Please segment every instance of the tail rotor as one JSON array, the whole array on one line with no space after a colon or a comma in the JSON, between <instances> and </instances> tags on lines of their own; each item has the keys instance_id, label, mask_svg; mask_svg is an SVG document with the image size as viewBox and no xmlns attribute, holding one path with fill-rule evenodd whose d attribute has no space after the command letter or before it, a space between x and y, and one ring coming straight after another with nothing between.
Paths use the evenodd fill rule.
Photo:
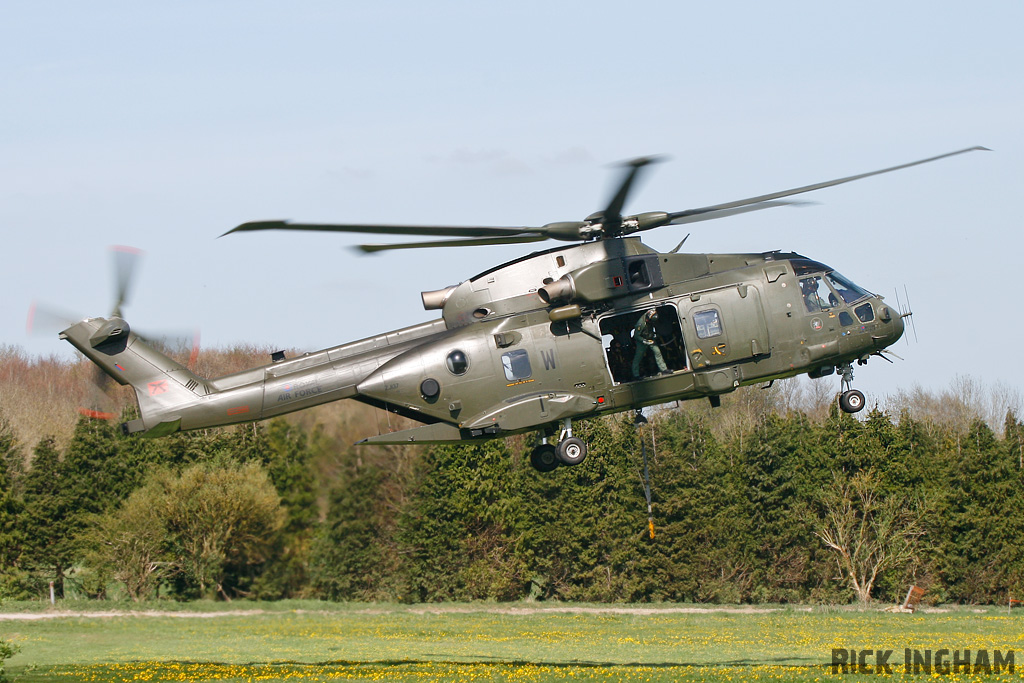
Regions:
<instances>
[{"instance_id":1,"label":"tail rotor","mask_svg":"<svg viewBox=\"0 0 1024 683\"><path fill-rule=\"evenodd\" d=\"M130 300L139 263L144 252L140 249L128 246L119 245L110 247L114 279L114 300L109 317L128 327L122 318L122 309ZM77 411L84 416L96 419L112 420L118 417L118 402L111 395L111 378L97 365L91 369L93 374L84 403ZM85 317L33 301L29 311L26 328L29 334L57 334ZM194 367L198 356L200 336L198 330L186 333L160 334L142 334L133 329L136 336L175 355L187 355L189 369Z\"/></svg>"}]
</instances>

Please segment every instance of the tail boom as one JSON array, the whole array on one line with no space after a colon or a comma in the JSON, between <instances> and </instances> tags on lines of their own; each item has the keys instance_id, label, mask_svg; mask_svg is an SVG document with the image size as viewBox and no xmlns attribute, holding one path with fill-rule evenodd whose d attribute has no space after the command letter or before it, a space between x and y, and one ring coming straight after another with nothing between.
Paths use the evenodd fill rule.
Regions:
<instances>
[{"instance_id":1,"label":"tail boom","mask_svg":"<svg viewBox=\"0 0 1024 683\"><path fill-rule=\"evenodd\" d=\"M74 346L118 383L131 386L135 390L140 417L122 424L124 433L155 437L177 432L261 420L336 400L358 397L356 386L383 363L427 338L440 334L444 328L443 320L416 326L213 379L203 378L158 351L134 334L124 319L88 318L64 330L59 336Z\"/></svg>"}]
</instances>

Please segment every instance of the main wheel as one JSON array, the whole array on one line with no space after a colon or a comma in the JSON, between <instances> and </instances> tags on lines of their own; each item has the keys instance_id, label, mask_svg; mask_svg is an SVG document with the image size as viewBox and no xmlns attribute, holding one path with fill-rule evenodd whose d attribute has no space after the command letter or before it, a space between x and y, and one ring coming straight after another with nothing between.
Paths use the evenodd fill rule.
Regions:
<instances>
[{"instance_id":1,"label":"main wheel","mask_svg":"<svg viewBox=\"0 0 1024 683\"><path fill-rule=\"evenodd\" d=\"M587 449L586 445L581 439L574 437L568 437L560 442L558 446L557 453L559 460L566 465L577 465L585 460L587 453Z\"/></svg>"},{"instance_id":2,"label":"main wheel","mask_svg":"<svg viewBox=\"0 0 1024 683\"><path fill-rule=\"evenodd\" d=\"M840 395L839 403L842 410L847 413L856 413L863 409L865 402L864 394L858 390L848 390Z\"/></svg>"},{"instance_id":3,"label":"main wheel","mask_svg":"<svg viewBox=\"0 0 1024 683\"><path fill-rule=\"evenodd\" d=\"M537 470L541 472L548 472L552 471L558 467L560 463L555 447L549 444L543 444L538 446L531 452L530 459L531 465Z\"/></svg>"}]
</instances>

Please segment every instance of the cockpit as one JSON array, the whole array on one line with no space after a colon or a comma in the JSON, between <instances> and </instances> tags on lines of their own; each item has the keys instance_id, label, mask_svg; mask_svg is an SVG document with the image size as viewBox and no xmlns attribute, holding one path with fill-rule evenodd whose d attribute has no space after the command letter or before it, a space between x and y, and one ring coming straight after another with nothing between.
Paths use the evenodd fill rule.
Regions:
<instances>
[{"instance_id":1,"label":"cockpit","mask_svg":"<svg viewBox=\"0 0 1024 683\"><path fill-rule=\"evenodd\" d=\"M805 308L808 313L829 312L834 309L845 309L836 311L842 325L847 326L854 324L853 318L845 308L849 307L861 323L871 322L875 316L871 303L867 301L871 294L837 272L820 263L806 259L792 259L791 264L797 277Z\"/></svg>"}]
</instances>

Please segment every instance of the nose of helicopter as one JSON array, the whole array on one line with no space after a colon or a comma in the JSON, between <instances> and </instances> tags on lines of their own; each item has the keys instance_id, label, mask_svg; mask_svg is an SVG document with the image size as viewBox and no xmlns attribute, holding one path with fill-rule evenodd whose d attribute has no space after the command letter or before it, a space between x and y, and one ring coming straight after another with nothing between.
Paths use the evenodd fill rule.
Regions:
<instances>
[{"instance_id":1,"label":"nose of helicopter","mask_svg":"<svg viewBox=\"0 0 1024 683\"><path fill-rule=\"evenodd\" d=\"M893 344L901 338L905 330L905 326L903 318L898 311L888 305L879 297L877 306L882 312L880 316L882 324L873 337L875 342L879 348L885 348Z\"/></svg>"}]
</instances>

